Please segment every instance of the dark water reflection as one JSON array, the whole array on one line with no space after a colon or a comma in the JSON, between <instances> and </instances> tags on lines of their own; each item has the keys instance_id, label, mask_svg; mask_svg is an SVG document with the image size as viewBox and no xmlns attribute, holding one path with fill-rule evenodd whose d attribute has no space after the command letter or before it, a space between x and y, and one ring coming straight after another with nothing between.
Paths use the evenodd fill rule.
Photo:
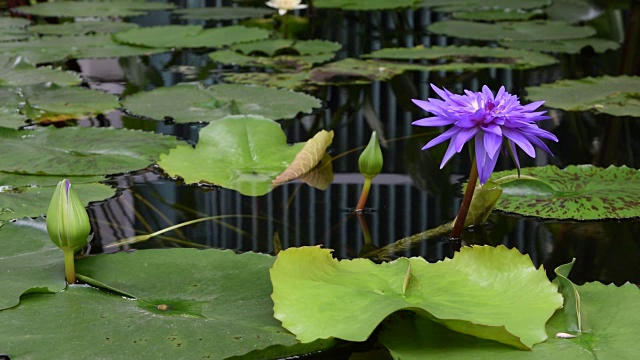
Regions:
<instances>
[{"instance_id":1,"label":"dark water reflection","mask_svg":"<svg viewBox=\"0 0 640 360\"><path fill-rule=\"evenodd\" d=\"M381 247L449 221L454 217L460 201L459 182L468 172L470 164L464 151L440 171L439 166L445 147L440 146L428 151L420 151L421 146L438 134L435 130L411 127L411 121L426 116L410 103L410 99L434 97L429 88L430 81L458 93L463 89L479 90L484 83L494 89L504 85L509 92L524 96L524 87L569 78L616 73L619 52L596 54L587 51L575 56L560 55L561 64L531 71L487 70L471 73L407 73L387 82L362 86L321 88L311 93L324 101L324 107L311 114L282 124L290 142L305 141L319 129L334 129L335 138L331 148L335 181L325 192L300 183L287 184L262 197L251 198L226 189L186 186L165 177L156 169L114 177L109 181L123 191L117 198L90 206L96 236L92 252L97 253L139 248L186 246L225 248L273 253L276 232L283 248L306 245L321 245L335 249L336 257L347 258L358 256L363 251L363 234L357 218L346 210L356 206L362 179L357 170L357 148L366 144L373 128L381 130L386 140L384 173L375 179L368 204L374 211L365 215L371 235L371 247ZM464 244L503 244L529 254L537 265L544 265L548 271L577 257L572 277L577 282L600 280L607 283L640 282L640 224L634 220L607 222L567 222L543 221L498 213L491 216L489 224L464 233ZM556 157L541 154L535 159L523 158L523 166L555 165L563 167L573 164L622 165L639 168L640 143L632 136L640 131L637 119L550 110L551 119L542 125L557 135L559 143L549 144ZM445 37L428 35L424 26L443 15L422 10L372 14L340 12L330 17L312 19L315 37L341 42L344 46L339 57L354 56L384 47L399 46L465 44ZM183 51L169 54L109 61L82 60L77 64L93 87L124 95L197 79L205 84L219 83L221 74L238 69L217 66L209 62L205 54ZM133 118L115 111L103 118L82 122L84 126L117 126L171 134L195 143L200 125L169 124ZM144 242L117 248L105 248L114 241L139 234L150 233L178 223L206 216L228 216L221 220L201 222ZM418 243L414 248L399 251L394 256L417 255L436 261L452 254L446 237L437 237ZM160 13L136 19L143 24L181 23ZM502 158L496 170L513 168L509 161ZM373 118L361 109L364 103L374 112Z\"/></svg>"}]
</instances>

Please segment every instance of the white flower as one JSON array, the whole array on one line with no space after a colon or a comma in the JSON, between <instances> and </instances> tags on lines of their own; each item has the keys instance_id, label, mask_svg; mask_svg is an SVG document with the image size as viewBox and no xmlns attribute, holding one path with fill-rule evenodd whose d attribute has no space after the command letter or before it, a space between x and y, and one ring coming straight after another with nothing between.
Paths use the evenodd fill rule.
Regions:
<instances>
[{"instance_id":1,"label":"white flower","mask_svg":"<svg viewBox=\"0 0 640 360\"><path fill-rule=\"evenodd\" d=\"M278 13L283 16L287 11L301 9L306 9L308 5L301 4L301 0L271 0L266 2L266 5L273 8L278 9Z\"/></svg>"}]
</instances>

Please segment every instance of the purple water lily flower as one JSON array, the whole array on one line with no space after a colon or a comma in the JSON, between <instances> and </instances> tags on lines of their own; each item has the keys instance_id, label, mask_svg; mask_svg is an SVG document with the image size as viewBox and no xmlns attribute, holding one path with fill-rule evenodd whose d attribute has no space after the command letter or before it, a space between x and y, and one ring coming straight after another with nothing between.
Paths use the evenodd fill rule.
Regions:
<instances>
[{"instance_id":1,"label":"purple water lily flower","mask_svg":"<svg viewBox=\"0 0 640 360\"><path fill-rule=\"evenodd\" d=\"M546 111L534 112L544 101L535 102L522 106L517 97L506 92L502 86L495 96L485 84L480 92L465 91L465 95L454 94L443 88L442 90L431 84L432 88L443 100L431 98L427 101L412 99L416 105L435 116L414 121L412 125L425 126L437 126L454 125L443 133L426 144L422 149L427 149L450 139L449 145L441 164L441 169L454 154L461 151L464 144L474 138L476 162L481 185L487 181L494 169L503 144L507 145L518 169L520 166L515 144L531 157L535 157L534 144L550 154L549 149L540 138L551 140L557 142L557 137L548 131L539 128L535 122L550 118L544 115Z\"/></svg>"}]
</instances>

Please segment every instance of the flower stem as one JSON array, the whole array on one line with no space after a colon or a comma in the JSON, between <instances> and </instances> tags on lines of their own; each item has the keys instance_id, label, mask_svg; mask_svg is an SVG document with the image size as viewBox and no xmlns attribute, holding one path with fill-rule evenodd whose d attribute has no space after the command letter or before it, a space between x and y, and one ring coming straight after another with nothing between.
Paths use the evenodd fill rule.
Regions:
<instances>
[{"instance_id":1,"label":"flower stem","mask_svg":"<svg viewBox=\"0 0 640 360\"><path fill-rule=\"evenodd\" d=\"M63 249L66 278L68 284L74 284L76 281L75 267L74 260L74 253L75 253L73 249L67 248Z\"/></svg>"},{"instance_id":2,"label":"flower stem","mask_svg":"<svg viewBox=\"0 0 640 360\"><path fill-rule=\"evenodd\" d=\"M449 239L454 243L454 251L458 251L460 248L460 239L467 215L475 189L478 177L478 174L475 157L474 157L471 168L471 170L464 196L452 231Z\"/></svg>"},{"instance_id":3,"label":"flower stem","mask_svg":"<svg viewBox=\"0 0 640 360\"><path fill-rule=\"evenodd\" d=\"M360 197L356 207L356 212L360 212L364 209L369 193L372 181L373 178L365 176L364 181L364 182Z\"/></svg>"}]
</instances>

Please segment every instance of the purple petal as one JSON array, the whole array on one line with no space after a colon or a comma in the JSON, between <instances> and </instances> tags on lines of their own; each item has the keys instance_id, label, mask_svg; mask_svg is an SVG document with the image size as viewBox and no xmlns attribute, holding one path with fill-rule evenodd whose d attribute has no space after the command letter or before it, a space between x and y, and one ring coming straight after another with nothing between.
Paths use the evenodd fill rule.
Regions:
<instances>
[{"instance_id":1,"label":"purple petal","mask_svg":"<svg viewBox=\"0 0 640 360\"><path fill-rule=\"evenodd\" d=\"M456 122L456 119L447 118L438 116L434 116L434 117L425 118L417 120L413 122L412 121L412 125L423 126L433 127L434 126L441 126L450 125Z\"/></svg>"},{"instance_id":2,"label":"purple petal","mask_svg":"<svg viewBox=\"0 0 640 360\"><path fill-rule=\"evenodd\" d=\"M529 141L526 137L522 135L519 129L515 129L504 128L502 134L517 144L521 148L531 157L535 157L535 151L533 147Z\"/></svg>"},{"instance_id":3,"label":"purple petal","mask_svg":"<svg viewBox=\"0 0 640 360\"><path fill-rule=\"evenodd\" d=\"M456 127L452 127L440 135L428 142L422 149L423 150L424 150L439 144L453 137L454 136L456 136L459 131L460 130Z\"/></svg>"},{"instance_id":4,"label":"purple petal","mask_svg":"<svg viewBox=\"0 0 640 360\"><path fill-rule=\"evenodd\" d=\"M485 85L482 88L482 93L484 96L486 100L494 101L494 96L490 89Z\"/></svg>"},{"instance_id":5,"label":"purple petal","mask_svg":"<svg viewBox=\"0 0 640 360\"><path fill-rule=\"evenodd\" d=\"M497 156L501 147L502 143L502 136L494 134L495 133L484 132L483 140L483 144L488 156L492 159Z\"/></svg>"},{"instance_id":6,"label":"purple petal","mask_svg":"<svg viewBox=\"0 0 640 360\"><path fill-rule=\"evenodd\" d=\"M545 101L538 101L525 105L523 105L522 108L523 110L528 112L536 110L539 107L545 103Z\"/></svg>"},{"instance_id":7,"label":"purple petal","mask_svg":"<svg viewBox=\"0 0 640 360\"><path fill-rule=\"evenodd\" d=\"M475 150L476 164L478 172L479 179L481 184L486 183L494 169L498 158L499 157L495 155L493 159L489 157L487 152L484 146L484 143L478 134L475 140Z\"/></svg>"},{"instance_id":8,"label":"purple petal","mask_svg":"<svg viewBox=\"0 0 640 360\"><path fill-rule=\"evenodd\" d=\"M460 152L465 143L469 141L472 137L478 133L480 131L476 128L460 128L457 134L453 137L451 141L455 144L456 152Z\"/></svg>"},{"instance_id":9,"label":"purple petal","mask_svg":"<svg viewBox=\"0 0 640 360\"><path fill-rule=\"evenodd\" d=\"M440 166L440 169L442 169L453 155L456 153L454 143L452 142L450 142L448 147L446 151Z\"/></svg>"}]
</instances>

